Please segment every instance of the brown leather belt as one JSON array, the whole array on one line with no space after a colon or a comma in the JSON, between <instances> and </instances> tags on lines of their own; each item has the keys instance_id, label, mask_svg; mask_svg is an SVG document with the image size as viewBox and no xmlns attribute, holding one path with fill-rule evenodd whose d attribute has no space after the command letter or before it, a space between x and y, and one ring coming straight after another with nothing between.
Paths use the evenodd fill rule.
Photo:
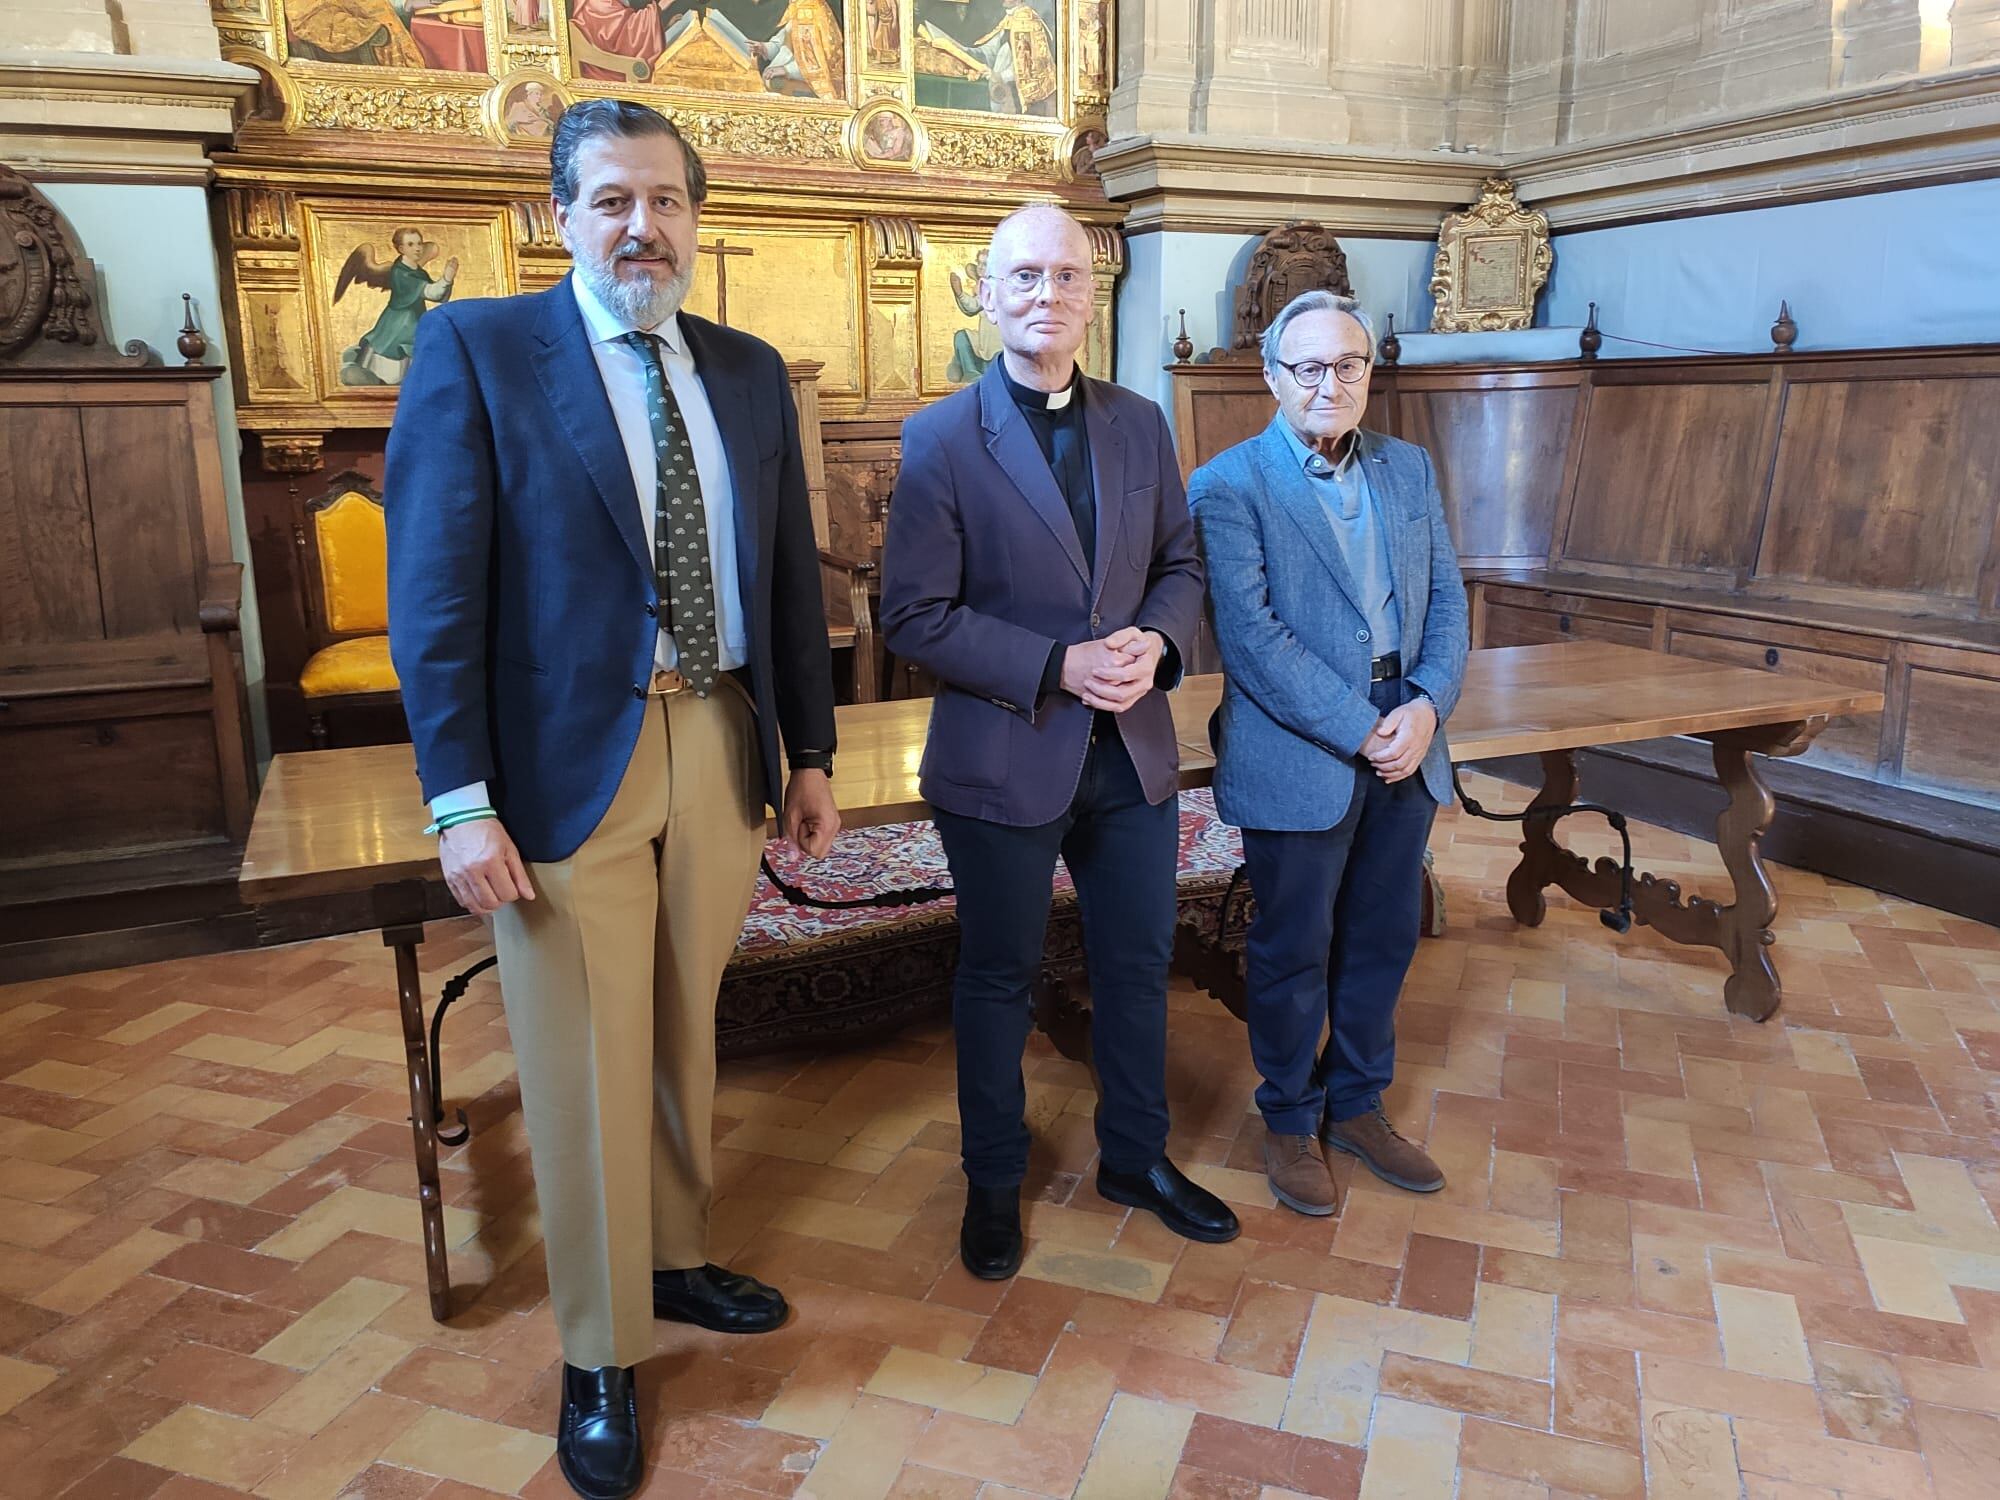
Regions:
<instances>
[{"instance_id":1,"label":"brown leather belt","mask_svg":"<svg viewBox=\"0 0 2000 1500\"><path fill-rule=\"evenodd\" d=\"M655 670L652 676L649 689L649 696L671 696L692 690L692 684L677 670Z\"/></svg>"}]
</instances>

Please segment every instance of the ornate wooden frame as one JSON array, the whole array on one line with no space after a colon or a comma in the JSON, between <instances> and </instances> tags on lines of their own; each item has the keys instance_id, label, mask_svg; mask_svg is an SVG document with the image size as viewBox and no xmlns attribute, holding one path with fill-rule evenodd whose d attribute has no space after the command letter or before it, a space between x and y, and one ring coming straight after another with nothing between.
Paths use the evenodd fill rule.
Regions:
<instances>
[{"instance_id":1,"label":"ornate wooden frame","mask_svg":"<svg viewBox=\"0 0 2000 1500\"><path fill-rule=\"evenodd\" d=\"M1486 178L1479 201L1464 211L1446 216L1441 226L1430 289L1434 302L1431 332L1489 331L1526 328L1532 324L1536 299L1547 280L1553 262L1547 215L1523 207L1516 199L1514 184L1501 176Z\"/></svg>"}]
</instances>

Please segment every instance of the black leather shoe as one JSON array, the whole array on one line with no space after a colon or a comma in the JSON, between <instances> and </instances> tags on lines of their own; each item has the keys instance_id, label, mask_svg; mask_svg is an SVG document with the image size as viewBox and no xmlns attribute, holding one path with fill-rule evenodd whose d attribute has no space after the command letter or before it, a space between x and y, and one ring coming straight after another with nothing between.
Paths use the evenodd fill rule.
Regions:
<instances>
[{"instance_id":1,"label":"black leather shoe","mask_svg":"<svg viewBox=\"0 0 2000 1500\"><path fill-rule=\"evenodd\" d=\"M710 1264L689 1270L654 1271L653 1293L655 1317L691 1323L714 1331L730 1333L761 1333L778 1329L788 1317L788 1304L780 1292L750 1277Z\"/></svg>"},{"instance_id":2,"label":"black leather shoe","mask_svg":"<svg viewBox=\"0 0 2000 1500\"><path fill-rule=\"evenodd\" d=\"M1024 1251L1020 1214L1020 1191L1018 1186L997 1188L969 1185L960 1239L961 1258L969 1273L984 1280L1003 1280L1014 1276L1021 1266Z\"/></svg>"},{"instance_id":3,"label":"black leather shoe","mask_svg":"<svg viewBox=\"0 0 2000 1500\"><path fill-rule=\"evenodd\" d=\"M620 1367L582 1369L565 1364L557 1447L559 1467L574 1491L587 1500L626 1500L638 1491L645 1471L632 1369Z\"/></svg>"},{"instance_id":4,"label":"black leather shoe","mask_svg":"<svg viewBox=\"0 0 2000 1500\"><path fill-rule=\"evenodd\" d=\"M1171 1231L1200 1242L1219 1243L1235 1239L1241 1231L1235 1215L1219 1198L1193 1182L1164 1157L1143 1174L1117 1172L1100 1165L1097 1181L1099 1195L1112 1202L1153 1212Z\"/></svg>"}]
</instances>

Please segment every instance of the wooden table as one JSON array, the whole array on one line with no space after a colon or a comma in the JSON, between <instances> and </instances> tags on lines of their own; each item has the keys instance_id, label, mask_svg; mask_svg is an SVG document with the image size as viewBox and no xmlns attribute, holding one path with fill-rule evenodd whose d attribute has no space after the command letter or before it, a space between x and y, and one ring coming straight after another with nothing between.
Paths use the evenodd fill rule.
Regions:
<instances>
[{"instance_id":1,"label":"wooden table","mask_svg":"<svg viewBox=\"0 0 2000 1500\"><path fill-rule=\"evenodd\" d=\"M1708 739L1728 803L1718 822L1717 843L1734 885L1733 902L1683 898L1676 883L1642 875L1634 886L1633 915L1674 941L1718 947L1731 961L1723 992L1730 1010L1762 1021L1777 1009L1782 993L1769 950L1778 900L1757 853L1776 806L1751 757L1798 755L1832 716L1880 711L1883 696L1802 677L1723 665L1606 643L1574 643L1475 650L1449 730L1455 763L1534 752L1543 760L1544 784L1530 808L1553 809L1575 800L1578 749L1676 735ZM249 904L370 890L385 943L395 951L433 1313L446 1317L448 1293L431 1069L416 948L424 936L425 882L439 877L435 840L421 833L426 820L409 745L284 754L274 759L255 813L240 877L240 893ZM916 783L930 705L920 698L839 709L839 757L834 789L846 824L856 827L928 818ZM1554 840L1552 819L1537 814L1525 824L1521 859L1507 881L1508 906L1518 921L1535 926L1545 917L1544 889L1554 884L1588 906L1611 907L1618 898L1618 867L1604 859L1594 868ZM1213 768L1206 723L1221 693L1220 677L1191 677L1172 698L1185 789L1210 784Z\"/></svg>"}]
</instances>

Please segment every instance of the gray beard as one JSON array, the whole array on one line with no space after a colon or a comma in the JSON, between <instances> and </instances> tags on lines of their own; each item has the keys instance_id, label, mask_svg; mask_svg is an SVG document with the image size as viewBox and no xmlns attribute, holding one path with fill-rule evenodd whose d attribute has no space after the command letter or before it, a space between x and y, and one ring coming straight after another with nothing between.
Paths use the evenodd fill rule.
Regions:
<instances>
[{"instance_id":1,"label":"gray beard","mask_svg":"<svg viewBox=\"0 0 2000 1500\"><path fill-rule=\"evenodd\" d=\"M616 273L617 257L599 263L576 255L573 260L575 273L607 309L634 328L651 329L666 321L680 310L691 288L694 273L692 266L681 268L664 284L654 283L650 277L631 279L621 277Z\"/></svg>"}]
</instances>

